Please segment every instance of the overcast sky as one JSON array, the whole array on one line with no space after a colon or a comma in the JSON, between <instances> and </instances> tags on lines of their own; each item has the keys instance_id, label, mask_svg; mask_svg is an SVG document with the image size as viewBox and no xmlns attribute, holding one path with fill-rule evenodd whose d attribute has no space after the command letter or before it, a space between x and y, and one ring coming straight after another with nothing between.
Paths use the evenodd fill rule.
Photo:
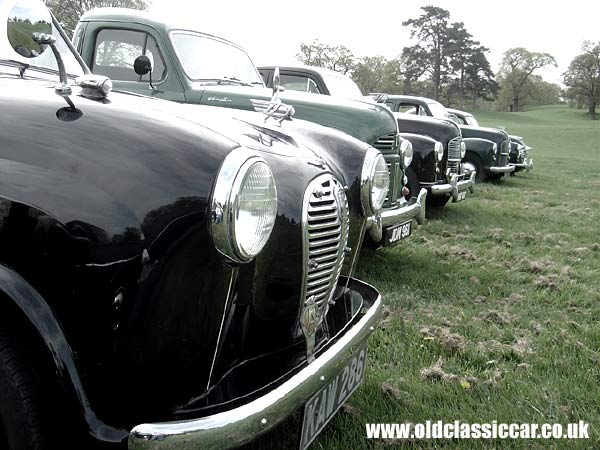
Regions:
<instances>
[{"instance_id":1,"label":"overcast sky","mask_svg":"<svg viewBox=\"0 0 600 450\"><path fill-rule=\"evenodd\" d=\"M270 1L260 2L245 0L153 0L152 10L165 19L195 24L196 29L228 39L244 47L256 64L295 64L301 42L312 42L315 38L330 45L344 45L358 57L382 55L389 59L396 57L409 42L409 31L401 25L402 21L420 16L420 6L435 5L450 11L450 20L464 22L466 28L474 37L491 50L487 57L496 72L503 52L509 48L521 46L531 51L548 52L556 58L559 68L539 72L548 81L559 82L571 59L578 54L583 40L600 41L600 0L570 0L566 2L513 0L488 1L474 0L328 0Z\"/></svg>"}]
</instances>

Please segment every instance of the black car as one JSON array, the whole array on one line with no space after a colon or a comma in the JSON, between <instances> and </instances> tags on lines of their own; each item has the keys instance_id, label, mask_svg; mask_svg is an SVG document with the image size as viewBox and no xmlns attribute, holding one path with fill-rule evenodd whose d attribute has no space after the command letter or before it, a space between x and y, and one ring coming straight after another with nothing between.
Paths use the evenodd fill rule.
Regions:
<instances>
[{"instance_id":1,"label":"black car","mask_svg":"<svg viewBox=\"0 0 600 450\"><path fill-rule=\"evenodd\" d=\"M165 449L232 448L256 438L305 405L301 444L305 449L364 376L367 336L373 331L381 311L381 298L374 288L352 277L368 216L381 209L387 190L385 161L378 151L342 133L296 119L273 120L261 114L178 104L110 91L109 79L91 75L42 3L35 0L0 0L0 12L8 18L7 34L0 38L0 294L0 449L96 448ZM331 406L323 416L322 401Z\"/></svg>"},{"instance_id":2,"label":"black car","mask_svg":"<svg viewBox=\"0 0 600 450\"><path fill-rule=\"evenodd\" d=\"M428 205L434 207L444 206L451 198L453 202L463 201L473 189L476 175L475 169L467 173L462 162L466 150L459 127L449 120L395 113L402 137L409 140L412 144L414 154L412 164L407 170L408 184L412 193L424 187L428 192Z\"/></svg>"},{"instance_id":3,"label":"black car","mask_svg":"<svg viewBox=\"0 0 600 450\"><path fill-rule=\"evenodd\" d=\"M515 167L515 171L511 174L524 170L528 172L533 170L533 159L529 154L532 149L531 147L525 144L523 137L515 135L509 135L510 139L510 147L509 164ZM460 110L447 108L447 110L452 116L456 123L463 125L480 126L475 117L470 113Z\"/></svg>"}]
</instances>

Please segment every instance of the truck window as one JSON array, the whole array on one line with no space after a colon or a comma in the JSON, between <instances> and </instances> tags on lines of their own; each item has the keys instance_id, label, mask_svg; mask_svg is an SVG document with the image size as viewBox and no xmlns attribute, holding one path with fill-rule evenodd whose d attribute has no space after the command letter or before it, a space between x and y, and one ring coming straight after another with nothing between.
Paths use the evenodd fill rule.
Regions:
<instances>
[{"instance_id":1,"label":"truck window","mask_svg":"<svg viewBox=\"0 0 600 450\"><path fill-rule=\"evenodd\" d=\"M162 81L166 76L165 66L156 41L148 33L127 30L109 29L104 29L97 33L92 71L97 74L104 75L114 80L123 81L136 81L145 82L149 81L149 75L139 76L133 69L134 60L141 55L147 55L152 63L152 75L153 81Z\"/></svg>"}]
</instances>

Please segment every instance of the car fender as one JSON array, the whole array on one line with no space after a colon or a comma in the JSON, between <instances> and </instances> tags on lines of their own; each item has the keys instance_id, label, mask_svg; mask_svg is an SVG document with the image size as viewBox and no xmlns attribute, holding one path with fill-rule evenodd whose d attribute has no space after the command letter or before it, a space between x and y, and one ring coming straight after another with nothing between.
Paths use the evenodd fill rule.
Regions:
<instances>
[{"instance_id":1,"label":"car fender","mask_svg":"<svg viewBox=\"0 0 600 450\"><path fill-rule=\"evenodd\" d=\"M103 423L94 413L84 389L78 370L75 356L57 319L52 310L39 292L17 273L4 265L0 263L0 291L4 293L4 298L17 307L38 334L55 365L59 381L69 400L78 406L92 436L108 442L122 442L128 435L127 431L113 428Z\"/></svg>"}]
</instances>

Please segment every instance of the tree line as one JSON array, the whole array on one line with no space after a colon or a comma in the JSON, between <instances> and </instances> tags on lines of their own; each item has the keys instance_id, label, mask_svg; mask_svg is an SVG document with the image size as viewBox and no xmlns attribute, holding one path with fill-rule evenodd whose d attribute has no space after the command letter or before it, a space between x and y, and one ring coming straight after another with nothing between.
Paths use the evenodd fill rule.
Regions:
<instances>
[{"instance_id":1,"label":"tree line","mask_svg":"<svg viewBox=\"0 0 600 450\"><path fill-rule=\"evenodd\" d=\"M397 57L391 60L379 55L357 58L345 45L332 46L316 40L311 43L302 43L296 58L304 64L329 68L351 76L364 93L383 92L390 94L409 94L425 96L459 108L475 107L482 102L492 102L498 110L519 111L525 108L546 104L556 104L566 99L579 107L587 107L591 117L595 119L595 110L600 92L600 42L596 45L587 41L582 48L583 53L575 58L563 76L566 90L555 84L544 81L536 72L548 66L557 66L554 57L547 53L532 52L522 47L508 49L504 54L498 73L494 73L487 58L489 50L473 37L462 22L450 22L450 11L434 6L424 6L419 17L404 21L402 25L409 28L411 45L404 47Z\"/></svg>"}]
</instances>

